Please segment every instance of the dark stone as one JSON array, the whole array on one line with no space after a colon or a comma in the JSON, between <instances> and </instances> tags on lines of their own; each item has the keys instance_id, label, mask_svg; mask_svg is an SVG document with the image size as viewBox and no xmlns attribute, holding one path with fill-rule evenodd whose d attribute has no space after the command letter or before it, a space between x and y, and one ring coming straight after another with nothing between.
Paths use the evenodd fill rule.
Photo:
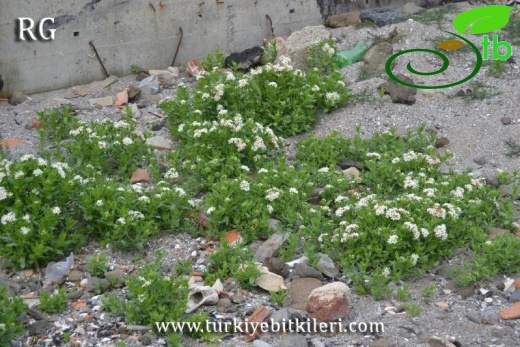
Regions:
<instances>
[{"instance_id":1,"label":"dark stone","mask_svg":"<svg viewBox=\"0 0 520 347\"><path fill-rule=\"evenodd\" d=\"M234 63L238 64L239 70L246 71L261 64L262 57L264 52L263 48L259 46L254 47L250 48L238 53L233 53L229 55L229 56L225 58L225 65L230 68L233 67Z\"/></svg>"},{"instance_id":2,"label":"dark stone","mask_svg":"<svg viewBox=\"0 0 520 347\"><path fill-rule=\"evenodd\" d=\"M321 280L323 279L323 276L321 272L308 265L304 263L299 263L295 265L294 274L295 276L303 278L315 278Z\"/></svg>"},{"instance_id":3,"label":"dark stone","mask_svg":"<svg viewBox=\"0 0 520 347\"><path fill-rule=\"evenodd\" d=\"M351 167L354 167L361 171L362 169L363 171L364 167L363 163L351 160L347 158L343 158L338 164L338 166L340 166L342 170L345 170Z\"/></svg>"},{"instance_id":4,"label":"dark stone","mask_svg":"<svg viewBox=\"0 0 520 347\"><path fill-rule=\"evenodd\" d=\"M18 105L22 103L27 100L27 95L26 97L23 93L16 91L14 92L13 92L9 100L9 103L14 106Z\"/></svg>"},{"instance_id":5,"label":"dark stone","mask_svg":"<svg viewBox=\"0 0 520 347\"><path fill-rule=\"evenodd\" d=\"M361 21L370 21L374 23L378 26L381 27L395 23L400 22L405 20L406 18L403 13L395 9L389 8L375 8L363 11L362 10L360 17Z\"/></svg>"},{"instance_id":6,"label":"dark stone","mask_svg":"<svg viewBox=\"0 0 520 347\"><path fill-rule=\"evenodd\" d=\"M392 102L406 104L410 105L416 103L416 97L417 89L403 85L394 81L395 80L390 80L380 85L380 88L384 88L385 94L389 94L391 96ZM396 73L395 77L402 81L410 84L414 83L412 79L400 73Z\"/></svg>"},{"instance_id":7,"label":"dark stone","mask_svg":"<svg viewBox=\"0 0 520 347\"><path fill-rule=\"evenodd\" d=\"M513 303L520 302L520 289L515 289L515 290L508 299L510 303Z\"/></svg>"},{"instance_id":8,"label":"dark stone","mask_svg":"<svg viewBox=\"0 0 520 347\"><path fill-rule=\"evenodd\" d=\"M274 257L270 257L270 258L265 259L263 265L267 267L269 271L274 273L283 277L284 279L288 277L289 273L289 266L282 260L284 259Z\"/></svg>"},{"instance_id":9,"label":"dark stone","mask_svg":"<svg viewBox=\"0 0 520 347\"><path fill-rule=\"evenodd\" d=\"M37 321L33 324L29 325L28 330L29 335L32 336L42 336L46 334L47 334L47 332L53 328L53 324L51 322L44 320L40 320L38 321Z\"/></svg>"},{"instance_id":10,"label":"dark stone","mask_svg":"<svg viewBox=\"0 0 520 347\"><path fill-rule=\"evenodd\" d=\"M2 75L0 75L0 91L2 91L4 85L4 81L3 80Z\"/></svg>"},{"instance_id":11,"label":"dark stone","mask_svg":"<svg viewBox=\"0 0 520 347\"><path fill-rule=\"evenodd\" d=\"M133 102L140 94L141 92L140 88L137 87L133 85L130 85L127 89L128 94L128 98L129 102Z\"/></svg>"},{"instance_id":12,"label":"dark stone","mask_svg":"<svg viewBox=\"0 0 520 347\"><path fill-rule=\"evenodd\" d=\"M434 144L435 148L440 148L444 147L449 144L449 139L446 137L441 137L437 139L436 140Z\"/></svg>"}]
</instances>

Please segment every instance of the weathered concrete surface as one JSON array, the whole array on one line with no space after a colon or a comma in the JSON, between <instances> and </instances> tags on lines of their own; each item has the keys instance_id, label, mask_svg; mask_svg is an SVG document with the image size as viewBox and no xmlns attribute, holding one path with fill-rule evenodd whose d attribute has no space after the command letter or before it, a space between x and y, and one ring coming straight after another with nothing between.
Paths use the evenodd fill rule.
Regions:
<instances>
[{"instance_id":1,"label":"weathered concrete surface","mask_svg":"<svg viewBox=\"0 0 520 347\"><path fill-rule=\"evenodd\" d=\"M25 1L5 1L0 12L0 71L5 81L4 89L0 96L5 96L16 90L29 93L51 90L103 79L104 73L88 41L93 41L109 74L122 75L129 74L133 64L149 69L163 69L171 65L180 36L178 27L182 27L184 35L176 61L176 66L192 58L200 58L220 47L227 53L237 52L262 43L262 39L271 35L271 27L266 15L272 19L274 35L285 36L308 25L322 24L328 15L362 8L403 5L407 0L220 0L203 1L183 0L62 0L46 1L29 0ZM19 17L29 17L39 22L44 17L55 17L55 23L47 28L56 28L55 41L17 41L16 25ZM426 0L416 0L420 3Z\"/></svg>"}]
</instances>

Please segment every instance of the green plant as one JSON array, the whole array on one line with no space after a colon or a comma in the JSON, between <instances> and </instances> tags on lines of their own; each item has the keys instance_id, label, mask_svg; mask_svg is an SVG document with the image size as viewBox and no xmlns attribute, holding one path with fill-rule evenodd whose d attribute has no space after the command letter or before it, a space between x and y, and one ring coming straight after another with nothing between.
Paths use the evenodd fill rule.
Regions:
<instances>
[{"instance_id":1,"label":"green plant","mask_svg":"<svg viewBox=\"0 0 520 347\"><path fill-rule=\"evenodd\" d=\"M103 310L109 313L115 317L116 316L120 316L124 314L125 312L125 308L124 303L115 295L110 293L106 293L102 299L102 306Z\"/></svg>"},{"instance_id":2,"label":"green plant","mask_svg":"<svg viewBox=\"0 0 520 347\"><path fill-rule=\"evenodd\" d=\"M104 274L108 269L107 263L108 259L107 256L101 253L97 253L99 254L94 255L87 259L87 269L92 276L96 276L100 277L104 275Z\"/></svg>"},{"instance_id":3,"label":"green plant","mask_svg":"<svg viewBox=\"0 0 520 347\"><path fill-rule=\"evenodd\" d=\"M24 326L19 319L27 312L27 306L21 298L14 296L15 297L10 297L5 287L0 284L0 345L5 346L10 345L10 341L23 333L24 329Z\"/></svg>"},{"instance_id":4,"label":"green plant","mask_svg":"<svg viewBox=\"0 0 520 347\"><path fill-rule=\"evenodd\" d=\"M9 266L17 268L24 268L38 264L42 264L52 260L57 260L80 248L86 237L74 231L76 222L70 215L71 208L77 197L77 183L73 178L73 172L68 164L61 162L51 163L47 160L29 155L25 155L15 161L4 160L0 161L0 252L7 261Z\"/></svg>"},{"instance_id":5,"label":"green plant","mask_svg":"<svg viewBox=\"0 0 520 347\"><path fill-rule=\"evenodd\" d=\"M428 24L435 23L440 27L441 23L444 19L446 15L455 11L456 7L452 4L445 4L442 6L436 7L435 9L431 9L423 12L422 14L411 17L415 20L424 24Z\"/></svg>"},{"instance_id":6,"label":"green plant","mask_svg":"<svg viewBox=\"0 0 520 347\"><path fill-rule=\"evenodd\" d=\"M271 64L275 64L278 54L278 50L277 43L276 39L269 41L265 46L264 54L263 54L262 58L262 62L264 65L269 63Z\"/></svg>"},{"instance_id":7,"label":"green plant","mask_svg":"<svg viewBox=\"0 0 520 347\"><path fill-rule=\"evenodd\" d=\"M191 275L192 271L192 263L190 259L184 259L186 260L181 260L176 264L175 269L175 273L178 275Z\"/></svg>"},{"instance_id":8,"label":"green plant","mask_svg":"<svg viewBox=\"0 0 520 347\"><path fill-rule=\"evenodd\" d=\"M520 44L520 17L516 16L512 16L506 26L501 29L505 34L505 38L509 43L513 45L517 45Z\"/></svg>"},{"instance_id":9,"label":"green plant","mask_svg":"<svg viewBox=\"0 0 520 347\"><path fill-rule=\"evenodd\" d=\"M206 281L209 283L214 283L218 278L223 280L229 277L233 277L242 287L249 289L253 288L255 279L261 275L260 271L256 265L252 260L252 251L243 249L237 246L231 246L224 241L222 244L222 248L213 253L209 257L209 264L204 276Z\"/></svg>"},{"instance_id":10,"label":"green plant","mask_svg":"<svg viewBox=\"0 0 520 347\"><path fill-rule=\"evenodd\" d=\"M422 292L422 295L425 299L431 297L434 293L436 289L436 285L434 283L430 283L429 285L422 289L421 294Z\"/></svg>"},{"instance_id":11,"label":"green plant","mask_svg":"<svg viewBox=\"0 0 520 347\"><path fill-rule=\"evenodd\" d=\"M397 299L400 301L408 301L410 298L411 297L410 288L408 284L403 284L400 289L399 287L397 290Z\"/></svg>"},{"instance_id":12,"label":"green plant","mask_svg":"<svg viewBox=\"0 0 520 347\"><path fill-rule=\"evenodd\" d=\"M507 147L508 147L508 151L505 155L512 158L520 156L520 144L517 142L512 138L510 138L504 142Z\"/></svg>"},{"instance_id":13,"label":"green plant","mask_svg":"<svg viewBox=\"0 0 520 347\"><path fill-rule=\"evenodd\" d=\"M270 292L270 299L274 302L280 307L282 307L284 301L287 293L285 290L281 290L277 291L274 291Z\"/></svg>"},{"instance_id":14,"label":"green plant","mask_svg":"<svg viewBox=\"0 0 520 347\"><path fill-rule=\"evenodd\" d=\"M467 104L473 100L482 100L487 99L500 94L500 91L495 91L492 87L487 85L480 81L473 80L469 83L468 88L469 86L469 90L462 98Z\"/></svg>"},{"instance_id":15,"label":"green plant","mask_svg":"<svg viewBox=\"0 0 520 347\"><path fill-rule=\"evenodd\" d=\"M52 295L46 290L40 291L40 301L39 310L49 313L58 313L62 312L67 308L67 304L68 300L66 292L64 288L58 288Z\"/></svg>"},{"instance_id":16,"label":"green plant","mask_svg":"<svg viewBox=\"0 0 520 347\"><path fill-rule=\"evenodd\" d=\"M415 303L407 303L403 305L404 310L408 312L409 313L411 317L415 317L419 316L421 311L420 309L420 305L414 302Z\"/></svg>"},{"instance_id":17,"label":"green plant","mask_svg":"<svg viewBox=\"0 0 520 347\"><path fill-rule=\"evenodd\" d=\"M224 74L217 70L209 69L199 79L194 91L190 93L185 86L179 85L177 92L177 99L163 102L161 106L165 113L173 116L168 118L172 134L176 139L180 132L178 129L185 123L207 122L205 128L197 133L201 136L211 130L213 126L222 126L221 116L226 115L239 116L244 120L251 120L271 129L279 135L293 135L308 130L317 120L316 114L338 108L350 98L341 74L336 69L332 57L335 51L334 43L331 41L322 43L309 53L309 71L296 70L288 57L280 57L280 63L262 66L251 70L249 75L245 75L235 71Z\"/></svg>"},{"instance_id":18,"label":"green plant","mask_svg":"<svg viewBox=\"0 0 520 347\"><path fill-rule=\"evenodd\" d=\"M492 60L490 65L487 70L488 75L496 78L500 78L504 76L504 62L500 60Z\"/></svg>"},{"instance_id":19,"label":"green plant","mask_svg":"<svg viewBox=\"0 0 520 347\"><path fill-rule=\"evenodd\" d=\"M80 122L71 109L69 105L62 108L37 112L39 122L42 124L38 131L42 140L50 140L58 144L70 137L69 133L78 126Z\"/></svg>"},{"instance_id":20,"label":"green plant","mask_svg":"<svg viewBox=\"0 0 520 347\"><path fill-rule=\"evenodd\" d=\"M201 67L206 71L213 71L220 68L224 67L225 54L223 50L219 49L218 49L212 54L208 54L200 63Z\"/></svg>"}]
</instances>

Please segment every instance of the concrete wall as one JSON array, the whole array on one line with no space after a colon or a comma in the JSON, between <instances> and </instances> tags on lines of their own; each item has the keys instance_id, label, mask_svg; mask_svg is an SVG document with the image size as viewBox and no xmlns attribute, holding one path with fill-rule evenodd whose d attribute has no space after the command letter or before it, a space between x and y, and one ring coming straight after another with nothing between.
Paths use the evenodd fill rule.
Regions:
<instances>
[{"instance_id":1,"label":"concrete wall","mask_svg":"<svg viewBox=\"0 0 520 347\"><path fill-rule=\"evenodd\" d=\"M272 19L275 35L285 36L306 26L321 24L328 15L361 8L403 4L406 0L163 0L32 0L23 1L3 0L0 15L0 73L6 82L1 97L17 90L27 93L51 90L103 79L104 75L101 67L89 45L89 41L93 41L109 73L119 75L129 74L133 64L146 68L165 68L171 64L179 38L179 27L183 28L184 36L176 61L176 66L192 58L202 58L219 47L230 54L261 43L263 38L270 36L270 26L266 14ZM55 41L17 41L16 25L18 17L29 17L37 21L45 17L55 17L55 24L49 27L56 29Z\"/></svg>"}]
</instances>

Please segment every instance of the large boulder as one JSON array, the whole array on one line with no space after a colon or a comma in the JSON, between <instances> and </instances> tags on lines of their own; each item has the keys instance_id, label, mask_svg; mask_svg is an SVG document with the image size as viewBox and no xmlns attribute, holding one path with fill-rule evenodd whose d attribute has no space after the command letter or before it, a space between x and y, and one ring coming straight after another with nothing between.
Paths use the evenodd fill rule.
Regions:
<instances>
[{"instance_id":1,"label":"large boulder","mask_svg":"<svg viewBox=\"0 0 520 347\"><path fill-rule=\"evenodd\" d=\"M264 51L263 47L257 46L250 48L238 53L233 53L225 58L225 65L231 68L234 64L238 65L239 70L246 71L261 64Z\"/></svg>"},{"instance_id":2,"label":"large boulder","mask_svg":"<svg viewBox=\"0 0 520 347\"><path fill-rule=\"evenodd\" d=\"M329 40L332 36L323 24L318 26L309 26L292 33L285 42L284 46L280 51L280 55L285 55L291 58L292 62L295 67L305 67L310 48L316 46L322 40Z\"/></svg>"},{"instance_id":3,"label":"large boulder","mask_svg":"<svg viewBox=\"0 0 520 347\"><path fill-rule=\"evenodd\" d=\"M349 287L341 282L333 282L317 288L312 291L309 297L309 302L307 306L308 316L310 318L315 319L321 322L329 322L338 320L338 319L346 317L350 312L349 301L348 297L350 293Z\"/></svg>"},{"instance_id":4,"label":"large boulder","mask_svg":"<svg viewBox=\"0 0 520 347\"><path fill-rule=\"evenodd\" d=\"M399 22L404 21L406 18L404 14L398 10L390 8L375 8L363 11L362 10L360 17L361 21L369 21L374 23L378 26L381 27Z\"/></svg>"},{"instance_id":5,"label":"large boulder","mask_svg":"<svg viewBox=\"0 0 520 347\"><path fill-rule=\"evenodd\" d=\"M355 26L360 23L360 11L352 11L354 12L349 12L336 15L332 15L328 17L325 23L326 26L332 28L338 28L350 26Z\"/></svg>"},{"instance_id":6,"label":"large boulder","mask_svg":"<svg viewBox=\"0 0 520 347\"><path fill-rule=\"evenodd\" d=\"M393 52L393 47L391 43L384 41L378 44L377 44L370 48L364 56L363 59L366 65L365 66L366 71L370 74L371 77L380 75L386 73L385 68L387 60L392 56Z\"/></svg>"}]
</instances>

